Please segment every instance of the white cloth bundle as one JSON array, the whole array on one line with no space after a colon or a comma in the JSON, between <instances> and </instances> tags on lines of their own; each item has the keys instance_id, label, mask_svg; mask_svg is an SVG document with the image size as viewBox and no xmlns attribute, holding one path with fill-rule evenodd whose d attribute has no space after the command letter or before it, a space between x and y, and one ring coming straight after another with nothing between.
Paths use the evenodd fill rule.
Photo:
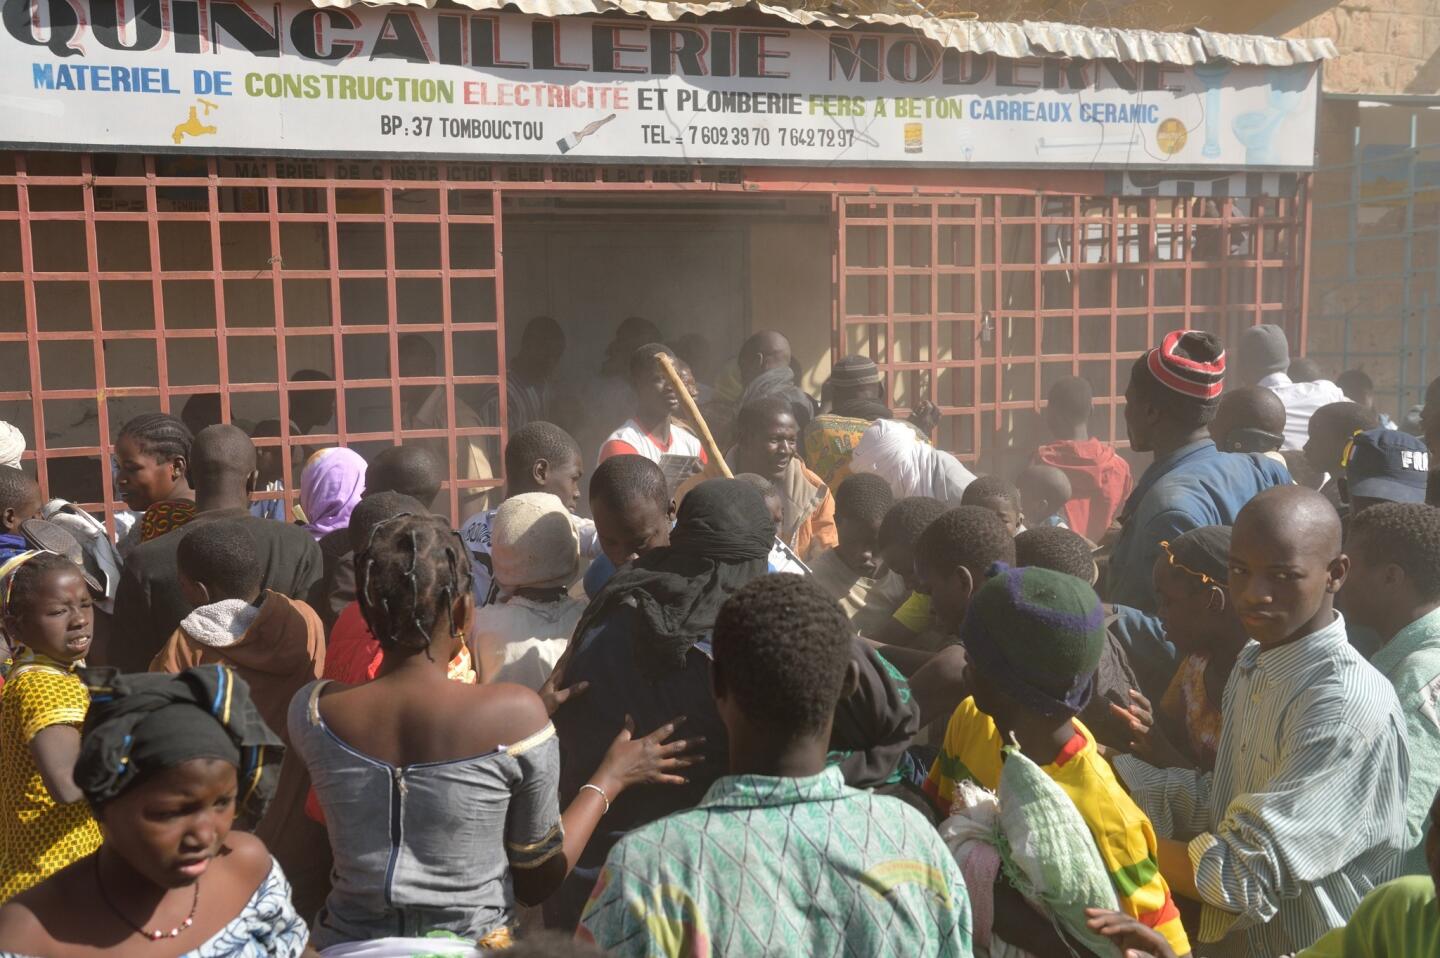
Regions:
<instances>
[{"instance_id":1,"label":"white cloth bundle","mask_svg":"<svg viewBox=\"0 0 1440 958\"><path fill-rule=\"evenodd\" d=\"M874 473L888 481L897 499L916 496L931 497L951 505L959 505L965 488L976 478L954 456L927 443L913 426L893 420L877 420L864 433L855 448L850 467L852 473Z\"/></svg>"}]
</instances>

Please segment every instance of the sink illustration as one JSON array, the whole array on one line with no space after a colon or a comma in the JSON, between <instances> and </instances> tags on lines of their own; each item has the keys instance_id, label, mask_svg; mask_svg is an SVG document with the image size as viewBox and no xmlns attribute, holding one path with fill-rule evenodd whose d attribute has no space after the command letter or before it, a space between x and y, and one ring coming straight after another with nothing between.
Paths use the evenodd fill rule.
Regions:
<instances>
[{"instance_id":1,"label":"sink illustration","mask_svg":"<svg viewBox=\"0 0 1440 958\"><path fill-rule=\"evenodd\" d=\"M1221 84L1233 67L1230 63L1221 61L1198 64L1194 68L1194 74L1206 90L1205 115L1205 142L1201 154L1207 158L1219 158L1222 152L1219 141L1221 129Z\"/></svg>"}]
</instances>

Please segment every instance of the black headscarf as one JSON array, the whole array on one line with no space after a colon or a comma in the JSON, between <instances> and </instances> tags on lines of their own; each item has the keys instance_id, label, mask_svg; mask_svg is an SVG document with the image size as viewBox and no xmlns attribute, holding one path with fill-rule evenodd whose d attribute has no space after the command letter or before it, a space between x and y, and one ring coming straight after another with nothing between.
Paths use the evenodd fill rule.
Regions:
<instances>
[{"instance_id":1,"label":"black headscarf","mask_svg":"<svg viewBox=\"0 0 1440 958\"><path fill-rule=\"evenodd\" d=\"M700 483L684 497L669 546L654 550L614 576L590 604L573 634L578 638L621 605L632 605L639 613L640 624L633 641L638 669L651 681L683 667L689 649L712 630L718 611L732 592L768 571L768 556L775 540L774 523L761 492L747 483L731 479L713 479Z\"/></svg>"},{"instance_id":2,"label":"black headscarf","mask_svg":"<svg viewBox=\"0 0 1440 958\"><path fill-rule=\"evenodd\" d=\"M737 405L738 410L760 400L774 398L782 399L790 405L798 426L803 429L814 416L814 404L810 397L797 385L795 372L787 367L775 367L761 373L746 386Z\"/></svg>"},{"instance_id":3,"label":"black headscarf","mask_svg":"<svg viewBox=\"0 0 1440 958\"><path fill-rule=\"evenodd\" d=\"M908 680L881 655L857 637L852 644L852 657L857 666L858 686L851 695L837 703L830 743L832 758L837 759L847 784L857 788L875 788L889 783L901 759L919 730L920 713L912 698Z\"/></svg>"},{"instance_id":4,"label":"black headscarf","mask_svg":"<svg viewBox=\"0 0 1440 958\"><path fill-rule=\"evenodd\" d=\"M232 669L218 664L191 668L177 674L148 673L120 674L116 669L93 669L83 672L91 696L73 779L94 806L113 799L148 772L168 768L196 758L215 758L237 766L237 811L242 825L257 821L274 791L284 747L263 721L250 698L247 684Z\"/></svg>"},{"instance_id":5,"label":"black headscarf","mask_svg":"<svg viewBox=\"0 0 1440 958\"><path fill-rule=\"evenodd\" d=\"M1208 578L1220 586L1228 585L1229 555L1232 529L1227 526L1212 525L1195 528L1162 545L1172 565L1200 579Z\"/></svg>"}]
</instances>

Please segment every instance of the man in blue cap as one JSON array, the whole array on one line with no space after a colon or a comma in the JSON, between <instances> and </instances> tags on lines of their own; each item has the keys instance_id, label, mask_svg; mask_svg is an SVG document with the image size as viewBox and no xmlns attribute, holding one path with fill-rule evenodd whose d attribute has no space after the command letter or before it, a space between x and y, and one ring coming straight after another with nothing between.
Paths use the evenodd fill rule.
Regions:
<instances>
[{"instance_id":1,"label":"man in blue cap","mask_svg":"<svg viewBox=\"0 0 1440 958\"><path fill-rule=\"evenodd\" d=\"M1345 455L1345 494L1352 516L1379 502L1424 503L1431 457L1423 440L1405 433L1381 427L1358 433L1353 437Z\"/></svg>"}]
</instances>

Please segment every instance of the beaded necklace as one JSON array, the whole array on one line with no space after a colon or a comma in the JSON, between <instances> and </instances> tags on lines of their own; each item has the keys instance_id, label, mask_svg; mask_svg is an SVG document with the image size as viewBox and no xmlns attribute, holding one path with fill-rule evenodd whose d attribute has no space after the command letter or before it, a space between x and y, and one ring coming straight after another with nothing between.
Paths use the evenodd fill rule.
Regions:
<instances>
[{"instance_id":1,"label":"beaded necklace","mask_svg":"<svg viewBox=\"0 0 1440 958\"><path fill-rule=\"evenodd\" d=\"M198 879L195 884L194 898L188 915L181 924L167 931L159 929L148 930L132 921L114 904L106 890L100 875L99 856L95 855L96 882L102 899L115 915L141 935L152 941L176 938L193 925L198 906L200 889Z\"/></svg>"}]
</instances>

